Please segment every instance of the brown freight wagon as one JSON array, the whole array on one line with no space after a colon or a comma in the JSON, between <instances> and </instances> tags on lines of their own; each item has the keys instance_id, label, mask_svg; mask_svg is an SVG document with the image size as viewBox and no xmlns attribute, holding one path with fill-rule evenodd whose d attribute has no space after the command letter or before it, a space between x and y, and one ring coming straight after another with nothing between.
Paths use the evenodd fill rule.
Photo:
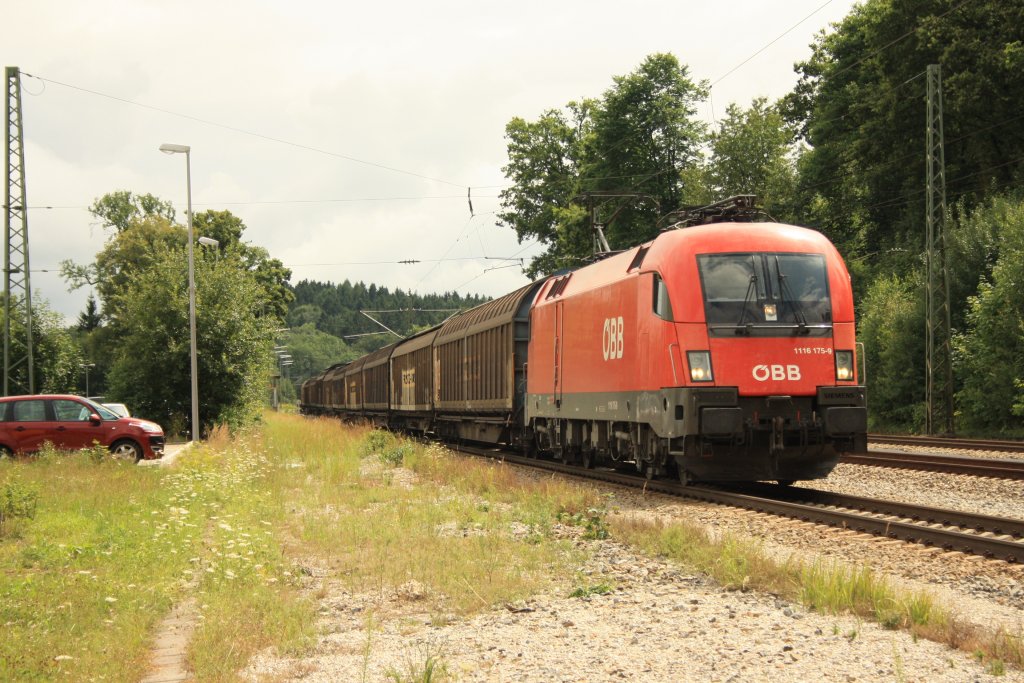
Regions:
<instances>
[{"instance_id":1,"label":"brown freight wagon","mask_svg":"<svg viewBox=\"0 0 1024 683\"><path fill-rule=\"evenodd\" d=\"M301 391L301 402L300 409L303 414L322 414L324 409L323 392L323 380L326 370L309 378L302 384Z\"/></svg>"},{"instance_id":2,"label":"brown freight wagon","mask_svg":"<svg viewBox=\"0 0 1024 683\"><path fill-rule=\"evenodd\" d=\"M398 343L396 342L375 351L365 357L361 370L361 381L363 392L363 400L362 411L364 415L375 427L384 428L388 426L388 412L390 407L389 376L389 371L391 355Z\"/></svg>"},{"instance_id":3,"label":"brown freight wagon","mask_svg":"<svg viewBox=\"0 0 1024 683\"><path fill-rule=\"evenodd\" d=\"M364 398L362 369L368 356L363 356L346 366L343 379L344 407L342 414L346 419L354 419L362 416Z\"/></svg>"},{"instance_id":4,"label":"brown freight wagon","mask_svg":"<svg viewBox=\"0 0 1024 683\"><path fill-rule=\"evenodd\" d=\"M433 431L433 343L442 326L437 326L406 339L398 343L391 356L391 397L392 423L395 428L418 433L429 433Z\"/></svg>"},{"instance_id":5,"label":"brown freight wagon","mask_svg":"<svg viewBox=\"0 0 1024 683\"><path fill-rule=\"evenodd\" d=\"M434 398L437 419L435 430L444 438L463 439L496 443L519 443L525 397L525 382L530 306L541 282L536 282L452 318L441 325L434 342Z\"/></svg>"},{"instance_id":6,"label":"brown freight wagon","mask_svg":"<svg viewBox=\"0 0 1024 683\"><path fill-rule=\"evenodd\" d=\"M345 406L344 385L344 373L349 363L339 363L327 369L324 374L322 383L323 391L322 398L324 406L324 411L328 414L339 414L343 411Z\"/></svg>"}]
</instances>

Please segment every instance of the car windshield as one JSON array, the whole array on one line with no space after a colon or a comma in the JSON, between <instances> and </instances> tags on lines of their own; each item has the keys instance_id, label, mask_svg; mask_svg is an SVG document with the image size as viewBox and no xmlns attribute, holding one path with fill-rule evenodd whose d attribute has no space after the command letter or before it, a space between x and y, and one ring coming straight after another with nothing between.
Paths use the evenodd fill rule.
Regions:
<instances>
[{"instance_id":1,"label":"car windshield","mask_svg":"<svg viewBox=\"0 0 1024 683\"><path fill-rule=\"evenodd\" d=\"M765 336L793 335L826 336L831 333L832 314L824 256L820 254L767 253L735 253L731 254L706 254L697 256L704 296L706 319L714 336L744 335Z\"/></svg>"},{"instance_id":2,"label":"car windshield","mask_svg":"<svg viewBox=\"0 0 1024 683\"><path fill-rule=\"evenodd\" d=\"M120 419L120 416L113 412L109 409L95 402L88 399L82 399L104 420L115 420Z\"/></svg>"}]
</instances>

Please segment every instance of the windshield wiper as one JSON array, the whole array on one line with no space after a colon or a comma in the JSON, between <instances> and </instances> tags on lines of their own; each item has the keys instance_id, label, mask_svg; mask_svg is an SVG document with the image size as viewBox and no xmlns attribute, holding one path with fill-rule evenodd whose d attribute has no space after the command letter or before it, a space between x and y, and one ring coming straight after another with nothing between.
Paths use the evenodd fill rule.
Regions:
<instances>
[{"instance_id":1,"label":"windshield wiper","mask_svg":"<svg viewBox=\"0 0 1024 683\"><path fill-rule=\"evenodd\" d=\"M758 279L755 270L750 277L746 294L744 299L740 317L737 323L736 334L749 336L751 332L750 328L753 323L748 323L745 327L744 322L747 315L748 307L756 293Z\"/></svg>"},{"instance_id":2,"label":"windshield wiper","mask_svg":"<svg viewBox=\"0 0 1024 683\"><path fill-rule=\"evenodd\" d=\"M783 273L778 255L775 256L777 277L783 304L788 302L798 325L797 331L794 333L800 335L805 335L809 333L806 319L796 303L787 283L788 276Z\"/></svg>"}]
</instances>

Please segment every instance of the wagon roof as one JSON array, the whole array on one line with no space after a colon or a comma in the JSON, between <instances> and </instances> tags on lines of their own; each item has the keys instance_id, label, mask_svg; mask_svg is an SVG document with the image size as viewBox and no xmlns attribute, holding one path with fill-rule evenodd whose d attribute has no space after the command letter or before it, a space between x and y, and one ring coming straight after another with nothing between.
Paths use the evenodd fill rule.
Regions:
<instances>
[{"instance_id":1,"label":"wagon roof","mask_svg":"<svg viewBox=\"0 0 1024 683\"><path fill-rule=\"evenodd\" d=\"M535 282L529 284L499 298L473 308L454 317L443 323L435 340L435 344L441 344L452 339L459 338L482 330L494 328L513 321L517 314L524 299L531 297L541 283Z\"/></svg>"}]
</instances>

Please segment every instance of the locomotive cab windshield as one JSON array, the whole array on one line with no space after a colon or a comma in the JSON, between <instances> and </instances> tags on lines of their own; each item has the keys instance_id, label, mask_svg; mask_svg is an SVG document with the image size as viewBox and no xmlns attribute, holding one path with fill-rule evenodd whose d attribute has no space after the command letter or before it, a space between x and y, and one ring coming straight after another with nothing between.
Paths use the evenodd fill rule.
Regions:
<instances>
[{"instance_id":1,"label":"locomotive cab windshield","mask_svg":"<svg viewBox=\"0 0 1024 683\"><path fill-rule=\"evenodd\" d=\"M795 336L826 337L832 333L832 315L825 258L821 254L774 253L701 254L697 258L704 300L705 314L711 336Z\"/></svg>"}]
</instances>

